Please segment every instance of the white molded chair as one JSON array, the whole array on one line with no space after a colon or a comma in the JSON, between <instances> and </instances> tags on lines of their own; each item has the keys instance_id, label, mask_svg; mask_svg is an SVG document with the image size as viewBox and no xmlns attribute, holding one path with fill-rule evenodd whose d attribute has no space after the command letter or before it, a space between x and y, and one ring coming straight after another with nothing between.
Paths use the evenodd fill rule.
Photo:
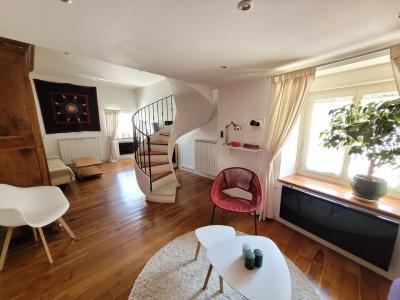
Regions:
<instances>
[{"instance_id":1,"label":"white molded chair","mask_svg":"<svg viewBox=\"0 0 400 300\"><path fill-rule=\"evenodd\" d=\"M76 238L74 234L65 222L62 217L69 208L69 203L59 187L51 186L43 186L24 188L17 187L5 184L0 184L0 226L8 227L0 258L0 270L3 269L8 249L12 234L14 228L19 226L28 225L33 228L34 237L36 242L38 239L36 230L38 230L46 252L49 262L53 262L42 228L51 223L58 220L72 238Z\"/></svg>"}]
</instances>

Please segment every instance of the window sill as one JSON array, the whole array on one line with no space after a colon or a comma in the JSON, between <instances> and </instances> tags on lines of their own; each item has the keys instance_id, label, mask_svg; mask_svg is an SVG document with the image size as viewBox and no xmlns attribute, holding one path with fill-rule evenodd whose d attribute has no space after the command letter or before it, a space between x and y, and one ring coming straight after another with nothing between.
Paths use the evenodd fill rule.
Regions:
<instances>
[{"instance_id":1,"label":"window sill","mask_svg":"<svg viewBox=\"0 0 400 300\"><path fill-rule=\"evenodd\" d=\"M379 213L379 214L393 218L400 221L400 199L385 196L375 203L361 201L353 197L351 187L348 185L335 184L298 174L295 174L290 176L278 179L278 181L284 184L300 188L324 196L332 198L341 202Z\"/></svg>"},{"instance_id":2,"label":"window sill","mask_svg":"<svg viewBox=\"0 0 400 300\"><path fill-rule=\"evenodd\" d=\"M335 184L341 186L345 186L350 187L351 180L350 178L342 177L338 175L331 173L324 173L312 170L308 170L304 168L296 170L297 175L301 175L309 178L319 180L324 182L329 183ZM400 190L397 188L392 188L388 186L388 191L386 196L392 198L399 199L400 202Z\"/></svg>"}]
</instances>

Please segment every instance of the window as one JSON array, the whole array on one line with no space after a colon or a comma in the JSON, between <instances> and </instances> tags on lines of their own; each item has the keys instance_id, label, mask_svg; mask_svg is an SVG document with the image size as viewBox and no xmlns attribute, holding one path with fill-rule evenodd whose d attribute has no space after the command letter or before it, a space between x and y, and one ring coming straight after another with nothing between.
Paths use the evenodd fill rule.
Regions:
<instances>
[{"instance_id":1,"label":"window","mask_svg":"<svg viewBox=\"0 0 400 300\"><path fill-rule=\"evenodd\" d=\"M118 121L118 127L116 137L118 139L124 139L133 138L133 127L132 120L133 112L121 111L119 112Z\"/></svg>"},{"instance_id":2,"label":"window","mask_svg":"<svg viewBox=\"0 0 400 300\"><path fill-rule=\"evenodd\" d=\"M375 176L385 179L388 183L389 187L394 188L399 187L400 175L400 168L394 169L394 166L383 166L375 171ZM350 178L357 174L363 174L367 173L369 163L367 159L357 156L351 156L349 164L348 175ZM379 93L369 94L363 95L362 99L360 99L360 104L366 104L374 102L378 102L394 100L398 98L399 96L398 92L388 92L384 93ZM400 161L399 159L397 165L400 165Z\"/></svg>"},{"instance_id":3,"label":"window","mask_svg":"<svg viewBox=\"0 0 400 300\"><path fill-rule=\"evenodd\" d=\"M339 175L342 169L345 155L345 150L341 150L327 149L322 147L320 138L319 136L320 132L329 128L329 123L328 114L330 110L351 103L352 96L345 97L324 99L320 99L314 102L310 116L310 128L308 132L308 139L306 161L306 169Z\"/></svg>"},{"instance_id":4,"label":"window","mask_svg":"<svg viewBox=\"0 0 400 300\"><path fill-rule=\"evenodd\" d=\"M349 156L346 149L337 150L333 149L327 149L323 147L319 134L329 127L329 119L328 114L330 110L352 103L359 103L364 104L375 102L388 101L399 98L396 86L394 82L389 83L385 83L333 90L310 94L301 122L301 131L300 146L301 152L299 156L298 172L307 175L322 177L336 181L350 181L355 174L366 174L369 164L368 159L357 156ZM394 166L384 166L375 170L375 176L383 178L387 181L390 189L396 192L400 192L400 168L394 169Z\"/></svg>"}]
</instances>

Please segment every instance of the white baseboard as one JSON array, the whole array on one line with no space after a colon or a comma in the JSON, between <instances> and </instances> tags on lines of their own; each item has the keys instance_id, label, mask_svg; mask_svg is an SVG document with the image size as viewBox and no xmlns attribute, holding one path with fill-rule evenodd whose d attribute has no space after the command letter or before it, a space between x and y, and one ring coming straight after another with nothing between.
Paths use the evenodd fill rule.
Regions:
<instances>
[{"instance_id":1,"label":"white baseboard","mask_svg":"<svg viewBox=\"0 0 400 300\"><path fill-rule=\"evenodd\" d=\"M181 165L180 164L179 169L181 169L188 172L204 177L211 179L215 179L215 176L211 175L198 172L192 168L185 166Z\"/></svg>"},{"instance_id":2,"label":"white baseboard","mask_svg":"<svg viewBox=\"0 0 400 300\"><path fill-rule=\"evenodd\" d=\"M121 155L117 156L116 160L118 161L118 160L133 159L134 159L135 155L134 157L134 154L124 154L126 155Z\"/></svg>"}]
</instances>

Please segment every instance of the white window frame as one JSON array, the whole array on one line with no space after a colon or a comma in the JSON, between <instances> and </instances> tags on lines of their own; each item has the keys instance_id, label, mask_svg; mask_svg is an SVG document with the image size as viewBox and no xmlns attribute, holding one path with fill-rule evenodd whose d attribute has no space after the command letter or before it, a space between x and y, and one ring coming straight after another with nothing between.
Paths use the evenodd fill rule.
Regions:
<instances>
[{"instance_id":1,"label":"white window frame","mask_svg":"<svg viewBox=\"0 0 400 300\"><path fill-rule=\"evenodd\" d=\"M303 112L301 116L300 123L299 146L298 144L299 153L296 164L296 172L302 175L340 184L348 184L351 180L348 175L348 171L350 162L350 157L347 148L342 169L339 175L307 169L306 164L309 135L308 135L311 124L311 118L307 118L312 114L313 104L317 101L323 99L335 98L347 96L353 96L353 103L360 103L363 95L386 92L392 92L398 90L395 81L388 82L360 85L352 87L332 89L323 91L311 92L307 98ZM393 197L400 198L400 183L396 188L389 188L388 195Z\"/></svg>"},{"instance_id":2,"label":"white window frame","mask_svg":"<svg viewBox=\"0 0 400 300\"><path fill-rule=\"evenodd\" d=\"M132 125L132 137L119 137L117 136L115 140L119 140L122 141L127 140L131 140L133 137L133 122ZM135 112L136 111L126 110L119 110L120 114L123 113L128 114L132 114L132 118L133 116ZM117 133L118 135L118 130Z\"/></svg>"}]
</instances>

